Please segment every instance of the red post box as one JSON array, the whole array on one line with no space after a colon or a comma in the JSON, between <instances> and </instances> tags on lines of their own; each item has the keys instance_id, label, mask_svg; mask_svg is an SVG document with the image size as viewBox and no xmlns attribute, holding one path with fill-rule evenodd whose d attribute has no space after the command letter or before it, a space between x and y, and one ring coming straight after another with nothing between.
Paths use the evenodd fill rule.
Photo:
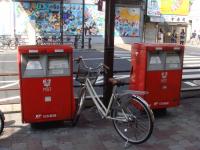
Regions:
<instances>
[{"instance_id":1,"label":"red post box","mask_svg":"<svg viewBox=\"0 0 200 150\"><path fill-rule=\"evenodd\" d=\"M32 123L52 121L65 120L72 120L75 112L75 102L73 92L73 72L72 53L72 48L66 45L43 45L37 46L18 46L18 60L19 70L20 90L21 102L22 118L22 122L27 123Z\"/></svg>"},{"instance_id":2,"label":"red post box","mask_svg":"<svg viewBox=\"0 0 200 150\"><path fill-rule=\"evenodd\" d=\"M131 69L129 89L136 90L141 90L150 92L146 96L145 94L144 98L148 103L152 109L164 109L170 107L174 107L180 104L180 93L182 76L183 60L184 50L184 46L180 45L172 44L153 44L137 43L133 45L132 44L131 59L132 69Z\"/></svg>"}]
</instances>

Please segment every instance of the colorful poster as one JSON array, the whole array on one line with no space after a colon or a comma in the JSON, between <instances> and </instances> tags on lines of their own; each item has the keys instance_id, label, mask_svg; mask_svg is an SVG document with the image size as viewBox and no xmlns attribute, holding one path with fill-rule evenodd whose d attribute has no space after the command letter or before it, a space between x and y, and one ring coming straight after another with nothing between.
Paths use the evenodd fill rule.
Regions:
<instances>
[{"instance_id":1,"label":"colorful poster","mask_svg":"<svg viewBox=\"0 0 200 150\"><path fill-rule=\"evenodd\" d=\"M101 11L98 11L97 6L95 5L86 5L85 10L85 34L87 35L91 34L92 35L104 35L105 18L105 13Z\"/></svg>"},{"instance_id":2,"label":"colorful poster","mask_svg":"<svg viewBox=\"0 0 200 150\"><path fill-rule=\"evenodd\" d=\"M64 34L69 35L74 35L81 34L82 26L82 5L78 4L64 4L63 11L63 28Z\"/></svg>"},{"instance_id":3,"label":"colorful poster","mask_svg":"<svg viewBox=\"0 0 200 150\"><path fill-rule=\"evenodd\" d=\"M37 33L41 33L39 34L46 33L59 33L60 31L60 3L45 3L25 2L16 2L15 5L16 31L17 34L26 34L29 29L28 29L31 25L36 32ZM34 24L32 24L30 23L34 22Z\"/></svg>"},{"instance_id":4,"label":"colorful poster","mask_svg":"<svg viewBox=\"0 0 200 150\"><path fill-rule=\"evenodd\" d=\"M140 23L140 8L134 8L120 7L116 7L115 18L115 36L127 37L131 37L140 36L140 29L139 31Z\"/></svg>"},{"instance_id":5,"label":"colorful poster","mask_svg":"<svg viewBox=\"0 0 200 150\"><path fill-rule=\"evenodd\" d=\"M64 34L69 35L74 35L81 34L82 32L82 5L78 4L64 4L64 8L63 19L64 24L63 26ZM84 23L85 29L85 35L103 35L104 31L104 22L105 16L103 12L99 12L96 5L86 5L85 8L85 25Z\"/></svg>"},{"instance_id":6,"label":"colorful poster","mask_svg":"<svg viewBox=\"0 0 200 150\"><path fill-rule=\"evenodd\" d=\"M189 13L189 0L148 0L147 11L147 15L152 16L169 15L188 15Z\"/></svg>"}]
</instances>

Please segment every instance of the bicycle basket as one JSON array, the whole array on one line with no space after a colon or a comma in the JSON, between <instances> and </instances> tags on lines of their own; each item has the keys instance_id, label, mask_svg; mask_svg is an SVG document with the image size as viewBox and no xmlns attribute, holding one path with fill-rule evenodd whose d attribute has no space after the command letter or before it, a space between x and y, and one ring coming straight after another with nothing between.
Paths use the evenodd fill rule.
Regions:
<instances>
[{"instance_id":1,"label":"bicycle basket","mask_svg":"<svg viewBox=\"0 0 200 150\"><path fill-rule=\"evenodd\" d=\"M96 80L97 79L99 74L99 70L97 69L93 69L88 67L83 63L85 62L80 62L78 68L77 77L76 75L76 80L82 84L85 83L86 78L87 78L92 82L90 83L95 84Z\"/></svg>"}]
</instances>

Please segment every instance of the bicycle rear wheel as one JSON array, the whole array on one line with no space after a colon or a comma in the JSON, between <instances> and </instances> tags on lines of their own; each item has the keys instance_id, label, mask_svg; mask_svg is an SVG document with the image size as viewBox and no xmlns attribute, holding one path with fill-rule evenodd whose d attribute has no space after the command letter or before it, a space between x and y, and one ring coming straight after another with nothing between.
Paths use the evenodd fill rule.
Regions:
<instances>
[{"instance_id":1,"label":"bicycle rear wheel","mask_svg":"<svg viewBox=\"0 0 200 150\"><path fill-rule=\"evenodd\" d=\"M0 112L0 135L3 131L4 127L4 117L2 112Z\"/></svg>"},{"instance_id":2,"label":"bicycle rear wheel","mask_svg":"<svg viewBox=\"0 0 200 150\"><path fill-rule=\"evenodd\" d=\"M139 144L145 142L151 135L153 130L153 126L154 118L153 113L146 103L141 99L143 98L139 98L135 96L132 96L132 99L128 100L126 104L123 105L125 106L120 106L120 107L113 110L112 117L115 118L113 121L114 126L119 135L125 140L130 143L137 144Z\"/></svg>"}]
</instances>

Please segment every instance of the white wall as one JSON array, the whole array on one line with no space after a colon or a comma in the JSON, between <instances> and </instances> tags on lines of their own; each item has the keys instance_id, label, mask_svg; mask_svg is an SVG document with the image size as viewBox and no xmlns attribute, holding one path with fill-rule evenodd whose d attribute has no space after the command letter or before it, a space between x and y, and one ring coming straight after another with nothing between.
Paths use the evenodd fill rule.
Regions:
<instances>
[{"instance_id":1,"label":"white wall","mask_svg":"<svg viewBox=\"0 0 200 150\"><path fill-rule=\"evenodd\" d=\"M200 33L200 25L199 27L200 23L200 0L193 0L193 3L191 7L189 17L192 21L191 31L192 33L195 29L197 32L198 33Z\"/></svg>"},{"instance_id":2,"label":"white wall","mask_svg":"<svg viewBox=\"0 0 200 150\"><path fill-rule=\"evenodd\" d=\"M0 28L0 35L13 35L14 31L14 25L13 10L13 4L10 0L9 2L7 1L0 1L0 21L1 19Z\"/></svg>"}]
</instances>

